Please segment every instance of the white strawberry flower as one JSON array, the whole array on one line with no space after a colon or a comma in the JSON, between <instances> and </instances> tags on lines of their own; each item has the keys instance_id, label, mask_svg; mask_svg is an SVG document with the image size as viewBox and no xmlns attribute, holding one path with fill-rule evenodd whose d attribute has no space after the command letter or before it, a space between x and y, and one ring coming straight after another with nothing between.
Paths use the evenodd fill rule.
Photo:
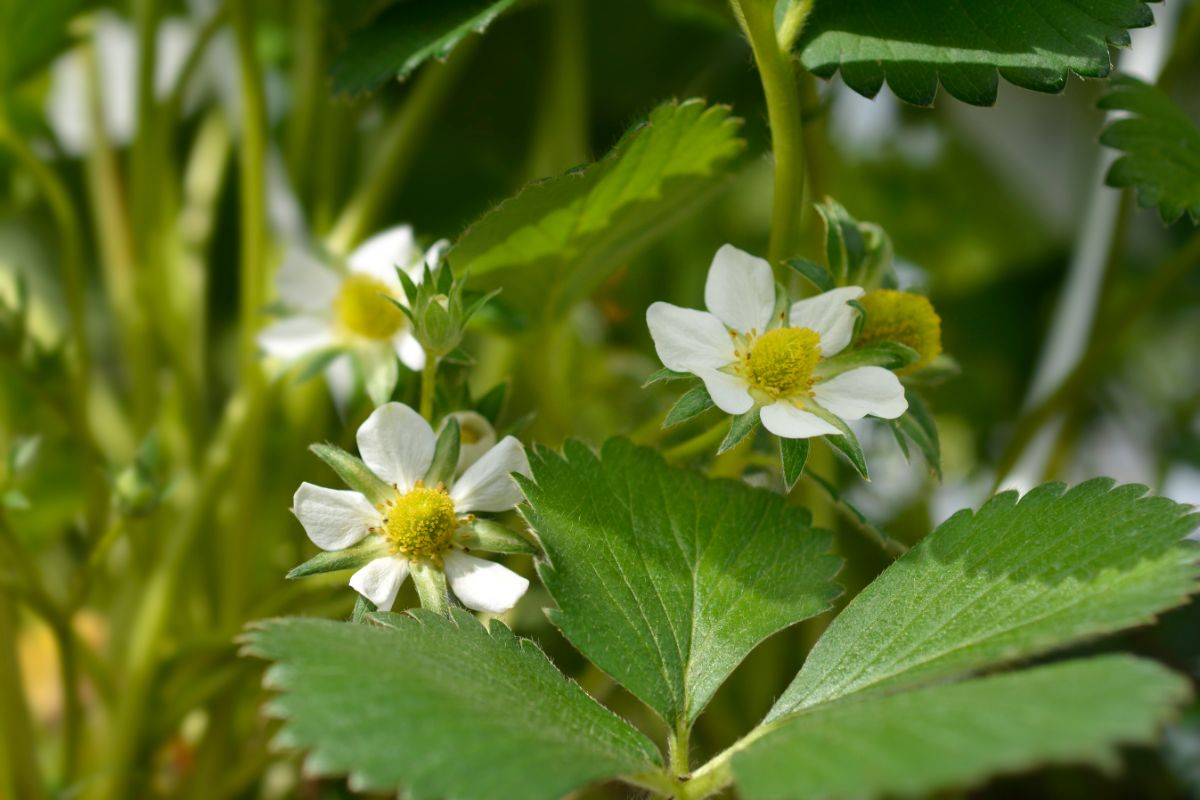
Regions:
<instances>
[{"instance_id":1,"label":"white strawberry flower","mask_svg":"<svg viewBox=\"0 0 1200 800\"><path fill-rule=\"evenodd\" d=\"M343 400L353 382L351 356L357 357L367 376L393 368L396 355L408 368L419 372L427 361L422 347L413 336L406 316L387 299L404 302L404 293L395 269L402 268L415 283L420 283L425 266L434 267L447 243L440 240L424 254L416 244L411 226L401 224L373 236L349 254L341 271L331 267L299 239L286 240L284 256L276 281L280 302L291 313L261 331L257 342L268 355L292 362L334 349L342 353L329 364L328 374L334 394ZM387 397L395 383L394 369L378 394Z\"/></svg>"},{"instance_id":2,"label":"white strawberry flower","mask_svg":"<svg viewBox=\"0 0 1200 800\"><path fill-rule=\"evenodd\" d=\"M715 405L730 415L743 415L758 406L763 427L782 438L802 438L841 433L832 419L857 420L869 415L890 420L899 417L908 409L902 385L892 372L879 366L861 366L842 371L823 369L825 361L845 349L853 337L857 311L848 303L864 295L861 286L840 287L793 304L786 315L776 316L776 288L769 263L727 244L717 251L706 280L705 301L708 311L691 310L658 301L648 308L647 321L658 355L666 367L701 377Z\"/></svg>"},{"instance_id":3,"label":"white strawberry flower","mask_svg":"<svg viewBox=\"0 0 1200 800\"><path fill-rule=\"evenodd\" d=\"M374 536L382 554L355 572L348 584L381 610L389 610L414 564L426 564L444 571L452 593L468 608L499 614L512 608L528 587L528 580L497 563L466 554L463 539L464 528L475 519L470 512L500 512L514 508L522 497L511 474L531 474L523 446L514 436L505 437L448 486L426 486L422 479L434 461L436 437L431 427L416 411L401 403L391 402L378 407L357 430L359 454L368 468L395 490L392 498L376 506L359 492L329 489L303 482L294 496L293 510L312 542L325 551L343 550Z\"/></svg>"}]
</instances>

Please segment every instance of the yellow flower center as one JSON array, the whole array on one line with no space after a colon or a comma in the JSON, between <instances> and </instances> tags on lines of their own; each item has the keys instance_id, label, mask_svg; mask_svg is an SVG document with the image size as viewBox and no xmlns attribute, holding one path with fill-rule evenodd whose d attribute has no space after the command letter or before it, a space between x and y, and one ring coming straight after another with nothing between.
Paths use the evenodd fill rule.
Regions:
<instances>
[{"instance_id":1,"label":"yellow flower center","mask_svg":"<svg viewBox=\"0 0 1200 800\"><path fill-rule=\"evenodd\" d=\"M458 524L453 501L443 487L427 488L419 480L414 488L386 504L382 534L395 553L410 559L424 559L438 561L451 544L454 532Z\"/></svg>"},{"instance_id":2,"label":"yellow flower center","mask_svg":"<svg viewBox=\"0 0 1200 800\"><path fill-rule=\"evenodd\" d=\"M343 327L352 333L366 338L379 340L390 339L402 328L406 320L405 315L386 298L391 295L386 284L370 275L352 274L345 278L335 302L336 317Z\"/></svg>"},{"instance_id":3,"label":"yellow flower center","mask_svg":"<svg viewBox=\"0 0 1200 800\"><path fill-rule=\"evenodd\" d=\"M749 349L739 354L738 371L753 388L775 399L787 398L810 394L813 371L820 358L820 335L809 328L793 328L785 327L769 331L754 339Z\"/></svg>"},{"instance_id":4,"label":"yellow flower center","mask_svg":"<svg viewBox=\"0 0 1200 800\"><path fill-rule=\"evenodd\" d=\"M867 293L859 300L866 312L866 318L856 344L862 346L884 341L899 342L918 352L919 359L898 372L904 373L913 371L928 364L942 352L941 335L941 320L927 297L912 293L883 289Z\"/></svg>"}]
</instances>

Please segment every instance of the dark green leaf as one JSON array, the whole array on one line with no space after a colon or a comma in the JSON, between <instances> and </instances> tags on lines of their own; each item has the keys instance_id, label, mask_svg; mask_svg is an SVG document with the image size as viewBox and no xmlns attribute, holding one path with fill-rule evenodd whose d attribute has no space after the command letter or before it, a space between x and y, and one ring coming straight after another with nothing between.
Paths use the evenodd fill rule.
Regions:
<instances>
[{"instance_id":1,"label":"dark green leaf","mask_svg":"<svg viewBox=\"0 0 1200 800\"><path fill-rule=\"evenodd\" d=\"M1102 143L1124 153L1110 167L1106 180L1110 186L1135 188L1139 205L1146 208L1157 208L1164 222L1172 223L1186 212L1194 224L1200 224L1200 127L1160 89L1128 76L1119 76L1112 81L1110 91L1100 100L1099 107L1131 112L1132 116L1115 120L1106 127L1101 136Z\"/></svg>"},{"instance_id":2,"label":"dark green leaf","mask_svg":"<svg viewBox=\"0 0 1200 800\"><path fill-rule=\"evenodd\" d=\"M779 800L887 796L931 796L941 789L968 787L991 775L1030 769L1045 763L1085 763L1109 768L1117 759L1116 744L1152 743L1159 728L1190 695L1187 681L1153 662L1126 656L1105 656L849 703L825 705L786 719L732 760L739 795L749 800Z\"/></svg>"},{"instance_id":3,"label":"dark green leaf","mask_svg":"<svg viewBox=\"0 0 1200 800\"><path fill-rule=\"evenodd\" d=\"M350 774L350 785L357 791L395 792L401 790L414 799L451 797L461 800L485 800L506 797L553 800L590 782L654 768L660 760L651 742L589 697L575 684L562 676L533 642L516 637L498 621L485 628L467 612L454 610L453 619L418 610L412 615L373 615L387 627L307 619L280 619L257 624L244 636L248 653L273 661L264 682L281 693L269 708L286 722L278 737L282 744L309 750L305 769L319 775Z\"/></svg>"},{"instance_id":4,"label":"dark green leaf","mask_svg":"<svg viewBox=\"0 0 1200 800\"><path fill-rule=\"evenodd\" d=\"M798 40L797 51L803 64L817 75L828 78L840 70L845 84L866 97L874 97L885 80L899 98L918 105L932 104L939 82L952 96L975 105L991 105L995 100L999 75L1018 86L1044 92L1061 92L1070 72L1085 77L1107 77L1111 68L1109 45L1128 45L1128 29L1152 24L1152 10L1141 0L1110 0L1081 3L1074 0L1050 0L1018 4L997 0L976 0L967 4L953 0L924 0L918 4L896 0L843 0L843 2L817 2Z\"/></svg>"},{"instance_id":5,"label":"dark green leaf","mask_svg":"<svg viewBox=\"0 0 1200 800\"><path fill-rule=\"evenodd\" d=\"M723 681L754 646L772 633L826 609L838 591L831 581L840 561L827 554L830 535L811 529L807 511L786 504L780 496L733 481L709 479L693 471L668 466L657 452L614 438L605 444L600 458L580 442L568 441L563 457L541 448L532 455L533 481L522 480L529 505L522 509L540 539L548 560L539 564L539 574L558 606L550 616L580 651L668 721L693 721Z\"/></svg>"},{"instance_id":6,"label":"dark green leaf","mask_svg":"<svg viewBox=\"0 0 1200 800\"><path fill-rule=\"evenodd\" d=\"M392 5L365 27L351 35L346 47L334 62L331 70L335 92L352 95L372 90L389 80L406 78L428 58L445 59L456 45L471 32L483 32L492 21L513 4L516 0L437 0L433 2L416 2L401 0Z\"/></svg>"}]
</instances>

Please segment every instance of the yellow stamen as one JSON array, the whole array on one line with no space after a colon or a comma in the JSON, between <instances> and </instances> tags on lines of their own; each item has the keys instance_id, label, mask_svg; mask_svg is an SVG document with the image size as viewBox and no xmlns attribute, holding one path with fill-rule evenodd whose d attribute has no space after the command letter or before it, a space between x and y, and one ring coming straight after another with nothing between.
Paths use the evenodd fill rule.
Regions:
<instances>
[{"instance_id":1,"label":"yellow stamen","mask_svg":"<svg viewBox=\"0 0 1200 800\"><path fill-rule=\"evenodd\" d=\"M379 340L390 339L402 328L406 320L402 312L386 298L390 294L388 286L378 279L364 274L352 274L345 278L335 302L336 316L341 325L352 333L366 338Z\"/></svg>"},{"instance_id":2,"label":"yellow stamen","mask_svg":"<svg viewBox=\"0 0 1200 800\"><path fill-rule=\"evenodd\" d=\"M381 533L394 552L407 558L418 560L424 559L440 563L442 554L450 547L458 523L453 502L444 487L428 488L418 481L414 488L386 504L384 522Z\"/></svg>"},{"instance_id":3,"label":"yellow stamen","mask_svg":"<svg viewBox=\"0 0 1200 800\"><path fill-rule=\"evenodd\" d=\"M749 349L740 353L737 370L754 389L776 399L810 395L813 371L820 358L820 335L809 328L791 328L785 327L769 331L753 339Z\"/></svg>"},{"instance_id":4,"label":"yellow stamen","mask_svg":"<svg viewBox=\"0 0 1200 800\"><path fill-rule=\"evenodd\" d=\"M942 352L941 333L941 320L927 297L912 293L884 289L868 292L859 300L866 312L866 320L855 345L862 346L884 341L891 341L906 345L916 351L919 356L917 361L897 371L902 374L914 371L927 365Z\"/></svg>"}]
</instances>

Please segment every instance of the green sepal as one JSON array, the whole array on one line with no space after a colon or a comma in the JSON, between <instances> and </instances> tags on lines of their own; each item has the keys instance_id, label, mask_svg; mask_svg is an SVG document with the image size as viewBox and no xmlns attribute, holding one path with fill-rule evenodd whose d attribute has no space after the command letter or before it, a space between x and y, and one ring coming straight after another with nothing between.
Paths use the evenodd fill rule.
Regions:
<instances>
[{"instance_id":1,"label":"green sepal","mask_svg":"<svg viewBox=\"0 0 1200 800\"><path fill-rule=\"evenodd\" d=\"M409 305L415 304L418 294L417 286L407 272L399 267L396 267L396 274ZM412 313L407 307L393 300L396 305L404 310L411 320L412 318Z\"/></svg>"},{"instance_id":2,"label":"green sepal","mask_svg":"<svg viewBox=\"0 0 1200 800\"><path fill-rule=\"evenodd\" d=\"M738 445L759 426L759 407L754 407L747 413L733 417L730 429L717 451L718 456Z\"/></svg>"},{"instance_id":3,"label":"green sepal","mask_svg":"<svg viewBox=\"0 0 1200 800\"><path fill-rule=\"evenodd\" d=\"M936 423L931 412L925 402L913 392L908 392L909 407L907 412L897 420L893 421L894 428L917 445L933 473L940 480L942 476L940 456L940 445Z\"/></svg>"},{"instance_id":4,"label":"green sepal","mask_svg":"<svg viewBox=\"0 0 1200 800\"><path fill-rule=\"evenodd\" d=\"M863 450L854 433L843 420L815 403L806 403L804 410L810 412L842 431L840 435L829 434L825 436L826 441L834 448L843 454L859 475L865 480L870 480Z\"/></svg>"},{"instance_id":5,"label":"green sepal","mask_svg":"<svg viewBox=\"0 0 1200 800\"><path fill-rule=\"evenodd\" d=\"M322 350L302 360L293 380L297 384L305 382L322 372L339 356L345 352L344 348L334 347Z\"/></svg>"},{"instance_id":6,"label":"green sepal","mask_svg":"<svg viewBox=\"0 0 1200 800\"><path fill-rule=\"evenodd\" d=\"M410 323L414 323L415 319L411 310L406 304L393 297L384 295L384 298L404 314ZM398 273L402 271L397 268Z\"/></svg>"},{"instance_id":7,"label":"green sepal","mask_svg":"<svg viewBox=\"0 0 1200 800\"><path fill-rule=\"evenodd\" d=\"M396 494L392 487L373 473L359 458L334 445L327 443L314 443L309 449L334 470L346 486L362 494L373 504L381 504L391 499Z\"/></svg>"},{"instance_id":8,"label":"green sepal","mask_svg":"<svg viewBox=\"0 0 1200 800\"><path fill-rule=\"evenodd\" d=\"M662 382L692 379L696 379L692 373L677 371L664 367L651 374L643 383L642 388L648 387L656 383Z\"/></svg>"},{"instance_id":9,"label":"green sepal","mask_svg":"<svg viewBox=\"0 0 1200 800\"><path fill-rule=\"evenodd\" d=\"M845 350L830 358L820 361L813 374L822 379L827 379L859 367L868 366L879 366L889 370L896 370L916 362L920 356L915 350L901 343L888 341L875 343L859 348Z\"/></svg>"},{"instance_id":10,"label":"green sepal","mask_svg":"<svg viewBox=\"0 0 1200 800\"><path fill-rule=\"evenodd\" d=\"M810 439L792 439L779 437L782 471L786 490L790 492L803 473L810 451Z\"/></svg>"},{"instance_id":11,"label":"green sepal","mask_svg":"<svg viewBox=\"0 0 1200 800\"><path fill-rule=\"evenodd\" d=\"M792 259L785 262L787 266L796 272L820 292L831 291L836 285L833 276L827 268L814 262L804 259Z\"/></svg>"},{"instance_id":12,"label":"green sepal","mask_svg":"<svg viewBox=\"0 0 1200 800\"><path fill-rule=\"evenodd\" d=\"M292 580L319 574L358 568L387 554L387 544L380 536L369 536L361 542L351 547L342 550L321 552L289 571L284 578Z\"/></svg>"},{"instance_id":13,"label":"green sepal","mask_svg":"<svg viewBox=\"0 0 1200 800\"><path fill-rule=\"evenodd\" d=\"M447 582L445 574L441 569L426 561L412 562L410 573L422 607L443 616L449 615L450 603Z\"/></svg>"},{"instance_id":14,"label":"green sepal","mask_svg":"<svg viewBox=\"0 0 1200 800\"><path fill-rule=\"evenodd\" d=\"M371 601L361 595L357 595L355 605L352 611L350 622L357 624L364 623L372 619L377 608Z\"/></svg>"},{"instance_id":15,"label":"green sepal","mask_svg":"<svg viewBox=\"0 0 1200 800\"><path fill-rule=\"evenodd\" d=\"M425 474L424 481L427 485L434 486L438 484L449 485L455 474L459 458L461 445L461 429L458 420L452 417L447 417L444 421L438 434L433 459L429 468Z\"/></svg>"},{"instance_id":16,"label":"green sepal","mask_svg":"<svg viewBox=\"0 0 1200 800\"><path fill-rule=\"evenodd\" d=\"M829 267L839 285L845 285L850 272L857 269L866 257L866 244L856 221L839 203L831 198L826 198L824 202L817 204L816 208L824 222L826 230L826 255Z\"/></svg>"},{"instance_id":17,"label":"green sepal","mask_svg":"<svg viewBox=\"0 0 1200 800\"><path fill-rule=\"evenodd\" d=\"M928 386L937 385L951 378L958 376L961 372L961 367L954 358L942 352L932 362L916 371L909 374L904 377L906 383Z\"/></svg>"},{"instance_id":18,"label":"green sepal","mask_svg":"<svg viewBox=\"0 0 1200 800\"><path fill-rule=\"evenodd\" d=\"M490 519L478 518L460 528L459 539L463 545L472 550L509 554L539 555L541 551L539 547L527 537Z\"/></svg>"},{"instance_id":19,"label":"green sepal","mask_svg":"<svg viewBox=\"0 0 1200 800\"><path fill-rule=\"evenodd\" d=\"M865 323L867 315L865 307L857 300L848 300L846 304L850 306L858 312L854 319L853 328L851 339L852 342L857 340Z\"/></svg>"},{"instance_id":20,"label":"green sepal","mask_svg":"<svg viewBox=\"0 0 1200 800\"><path fill-rule=\"evenodd\" d=\"M661 427L668 428L693 418L715 406L715 405L705 386L701 383L685 392L669 411Z\"/></svg>"}]
</instances>

